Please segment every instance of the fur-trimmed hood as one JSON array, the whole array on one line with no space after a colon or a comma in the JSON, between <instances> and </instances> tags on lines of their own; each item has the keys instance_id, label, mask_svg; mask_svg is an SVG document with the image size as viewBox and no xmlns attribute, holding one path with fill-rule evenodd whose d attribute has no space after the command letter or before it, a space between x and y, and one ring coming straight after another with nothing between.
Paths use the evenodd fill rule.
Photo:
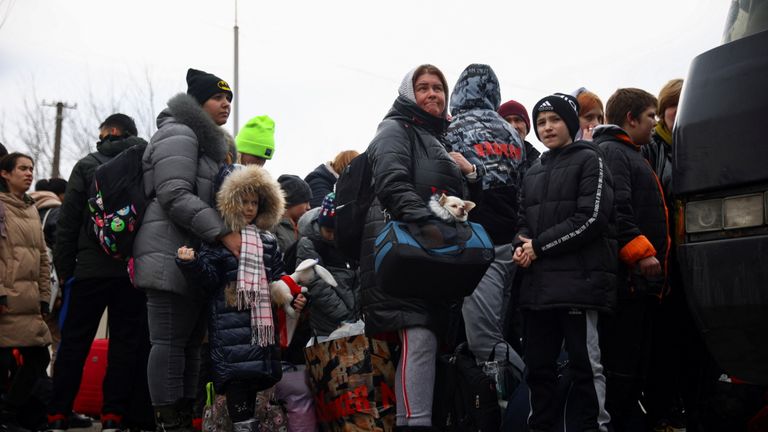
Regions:
<instances>
[{"instance_id":1,"label":"fur-trimmed hood","mask_svg":"<svg viewBox=\"0 0 768 432\"><path fill-rule=\"evenodd\" d=\"M169 99L167 108L160 113L157 119L157 126L159 130L166 123L174 121L188 126L195 134L198 140L200 150L217 162L225 162L229 148L229 144L226 137L228 133L214 122L195 99L185 93L180 93Z\"/></svg>"},{"instance_id":2,"label":"fur-trimmed hood","mask_svg":"<svg viewBox=\"0 0 768 432\"><path fill-rule=\"evenodd\" d=\"M257 216L254 223L259 229L267 230L277 224L284 211L285 201L282 190L277 182L262 168L255 165L250 165L235 170L224 180L220 189L217 194L217 207L228 227L234 232L239 232L246 225L242 219L242 196L246 193L253 193L259 196L259 207Z\"/></svg>"}]
</instances>

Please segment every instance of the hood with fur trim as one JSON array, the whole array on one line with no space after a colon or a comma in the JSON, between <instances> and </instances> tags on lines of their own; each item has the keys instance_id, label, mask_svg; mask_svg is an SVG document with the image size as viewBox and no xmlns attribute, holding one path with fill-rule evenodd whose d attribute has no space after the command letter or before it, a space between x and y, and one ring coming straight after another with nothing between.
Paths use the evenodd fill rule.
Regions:
<instances>
[{"instance_id":1,"label":"hood with fur trim","mask_svg":"<svg viewBox=\"0 0 768 432\"><path fill-rule=\"evenodd\" d=\"M259 197L259 206L257 216L254 223L259 229L267 230L277 224L284 210L285 200L279 185L266 170L255 165L250 165L235 170L227 176L217 194L217 207L228 227L234 232L239 232L246 224L242 217L242 195L252 193Z\"/></svg>"},{"instance_id":2,"label":"hood with fur trim","mask_svg":"<svg viewBox=\"0 0 768 432\"><path fill-rule=\"evenodd\" d=\"M198 140L200 150L214 160L220 163L225 161L230 148L230 143L227 139L228 133L214 122L195 99L186 93L180 93L168 100L168 106L158 115L157 124L158 129L168 122L175 121L191 128Z\"/></svg>"}]
</instances>

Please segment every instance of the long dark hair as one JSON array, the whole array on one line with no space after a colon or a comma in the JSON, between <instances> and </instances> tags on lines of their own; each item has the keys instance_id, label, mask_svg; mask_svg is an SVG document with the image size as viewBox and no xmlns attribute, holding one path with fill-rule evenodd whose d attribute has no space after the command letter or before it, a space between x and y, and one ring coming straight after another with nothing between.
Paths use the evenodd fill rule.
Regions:
<instances>
[{"instance_id":1,"label":"long dark hair","mask_svg":"<svg viewBox=\"0 0 768 432\"><path fill-rule=\"evenodd\" d=\"M31 156L18 152L14 152L3 156L0 160L0 171L12 172L15 168L17 164L18 159L22 158L26 158L30 160L34 166L34 161ZM3 186L7 187L7 183L4 178L0 177Z\"/></svg>"}]
</instances>

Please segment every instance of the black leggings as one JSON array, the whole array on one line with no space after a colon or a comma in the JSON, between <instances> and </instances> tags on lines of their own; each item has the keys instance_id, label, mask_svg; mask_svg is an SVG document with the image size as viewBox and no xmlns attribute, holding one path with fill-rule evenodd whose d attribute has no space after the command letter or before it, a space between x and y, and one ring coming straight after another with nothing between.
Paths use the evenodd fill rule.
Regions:
<instances>
[{"instance_id":1,"label":"black leggings","mask_svg":"<svg viewBox=\"0 0 768 432\"><path fill-rule=\"evenodd\" d=\"M13 410L17 409L25 404L32 394L38 379L42 377L46 376L46 369L50 360L49 352L47 347L17 347L24 362L17 366L16 370L10 382L10 386L3 398L3 403L9 408ZM0 372L5 377L13 360L12 352L14 348L1 347L0 350L0 355L5 361L0 362L2 365Z\"/></svg>"}]
</instances>

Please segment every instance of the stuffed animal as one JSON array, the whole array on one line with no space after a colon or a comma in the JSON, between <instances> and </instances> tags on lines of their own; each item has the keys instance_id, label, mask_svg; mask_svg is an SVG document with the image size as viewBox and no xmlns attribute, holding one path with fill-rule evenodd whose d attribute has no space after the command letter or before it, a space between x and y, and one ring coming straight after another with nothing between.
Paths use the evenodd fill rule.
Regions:
<instances>
[{"instance_id":1,"label":"stuffed animal","mask_svg":"<svg viewBox=\"0 0 768 432\"><path fill-rule=\"evenodd\" d=\"M272 301L277 305L283 307L287 315L292 318L296 318L297 315L292 305L295 298L299 293L303 293L308 296L308 289L304 286L318 277L335 288L337 283L330 272L319 264L317 259L306 259L299 264L293 274L282 276L279 280L275 281L270 284L270 290Z\"/></svg>"}]
</instances>

